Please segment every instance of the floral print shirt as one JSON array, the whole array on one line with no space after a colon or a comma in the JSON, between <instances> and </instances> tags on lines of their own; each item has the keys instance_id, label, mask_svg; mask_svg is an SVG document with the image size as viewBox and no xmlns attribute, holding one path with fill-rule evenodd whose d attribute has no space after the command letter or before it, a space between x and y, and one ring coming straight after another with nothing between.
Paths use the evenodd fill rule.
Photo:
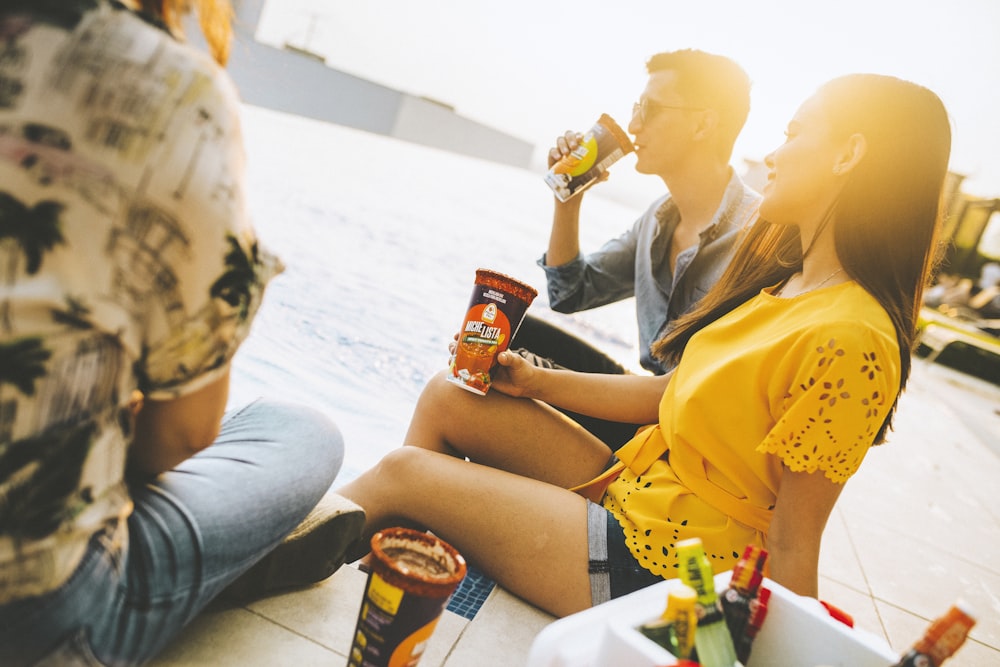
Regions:
<instances>
[{"instance_id":1,"label":"floral print shirt","mask_svg":"<svg viewBox=\"0 0 1000 667\"><path fill-rule=\"evenodd\" d=\"M247 220L242 189L243 157L237 96L228 78L208 56L177 41L163 29L111 0L6 0L0 10L0 603L53 590L71 575L93 534L127 517L132 508L123 476L133 423L128 405L135 389L154 399L170 399L202 388L227 372L229 361L246 334L267 282L281 265L259 247Z\"/></svg>"}]
</instances>

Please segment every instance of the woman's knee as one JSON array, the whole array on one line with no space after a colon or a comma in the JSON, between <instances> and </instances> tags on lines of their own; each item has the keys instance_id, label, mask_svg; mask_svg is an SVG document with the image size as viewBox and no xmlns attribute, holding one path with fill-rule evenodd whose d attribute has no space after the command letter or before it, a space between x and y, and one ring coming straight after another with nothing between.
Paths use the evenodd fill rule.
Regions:
<instances>
[{"instance_id":1,"label":"woman's knee","mask_svg":"<svg viewBox=\"0 0 1000 667\"><path fill-rule=\"evenodd\" d=\"M389 477L405 477L411 475L416 468L426 465L428 450L419 447L403 446L391 450L381 459L376 466L381 475Z\"/></svg>"},{"instance_id":2,"label":"woman's knee","mask_svg":"<svg viewBox=\"0 0 1000 667\"><path fill-rule=\"evenodd\" d=\"M391 489L395 490L406 489L414 490L425 482L430 481L433 476L433 469L436 464L437 459L444 455L420 447L410 446L402 446L389 451L370 471L377 483L387 490Z\"/></svg>"},{"instance_id":3,"label":"woman's knee","mask_svg":"<svg viewBox=\"0 0 1000 667\"><path fill-rule=\"evenodd\" d=\"M419 396L411 419L409 436L423 439L433 435L443 435L444 427L455 414L474 409L474 405L463 404L472 394L461 389L446 379L451 376L447 370L436 374L426 383ZM407 444L417 444L408 441Z\"/></svg>"},{"instance_id":4,"label":"woman's knee","mask_svg":"<svg viewBox=\"0 0 1000 667\"><path fill-rule=\"evenodd\" d=\"M425 385L418 399L418 405L423 409L428 409L434 406L442 404L455 388L448 380L450 373L449 371L438 371Z\"/></svg>"},{"instance_id":5,"label":"woman's knee","mask_svg":"<svg viewBox=\"0 0 1000 667\"><path fill-rule=\"evenodd\" d=\"M451 373L447 370L436 373L425 385L418 400L416 409L418 413L436 419L447 417L449 422L454 420L457 415L470 415L477 414L483 411L492 411L496 409L495 402L508 397L498 392L491 392L485 396L478 395L469 391L450 381Z\"/></svg>"}]
</instances>

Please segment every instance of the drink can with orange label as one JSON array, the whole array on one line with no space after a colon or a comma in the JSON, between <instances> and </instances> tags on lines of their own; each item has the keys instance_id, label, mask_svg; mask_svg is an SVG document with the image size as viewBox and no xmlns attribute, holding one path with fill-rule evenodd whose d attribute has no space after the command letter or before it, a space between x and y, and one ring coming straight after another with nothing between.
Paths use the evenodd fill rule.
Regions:
<instances>
[{"instance_id":1,"label":"drink can with orange label","mask_svg":"<svg viewBox=\"0 0 1000 667\"><path fill-rule=\"evenodd\" d=\"M450 597L465 576L468 567L462 555L446 542L428 533L406 528L389 528L376 533L371 540L371 567L356 626L347 667L415 667L419 662Z\"/></svg>"},{"instance_id":2,"label":"drink can with orange label","mask_svg":"<svg viewBox=\"0 0 1000 667\"><path fill-rule=\"evenodd\" d=\"M456 350L450 362L450 374L448 379L466 390L482 395L486 394L492 382L490 372L495 363L497 355L507 349L523 318L528 307L537 294L537 290L530 286L503 274L485 269L477 269L473 294L459 334Z\"/></svg>"},{"instance_id":3,"label":"drink can with orange label","mask_svg":"<svg viewBox=\"0 0 1000 667\"><path fill-rule=\"evenodd\" d=\"M553 191L557 199L564 202L597 182L613 163L634 150L634 146L625 131L607 114L602 114L595 125L584 135L579 145L571 152L554 163L545 176L545 181Z\"/></svg>"}]
</instances>

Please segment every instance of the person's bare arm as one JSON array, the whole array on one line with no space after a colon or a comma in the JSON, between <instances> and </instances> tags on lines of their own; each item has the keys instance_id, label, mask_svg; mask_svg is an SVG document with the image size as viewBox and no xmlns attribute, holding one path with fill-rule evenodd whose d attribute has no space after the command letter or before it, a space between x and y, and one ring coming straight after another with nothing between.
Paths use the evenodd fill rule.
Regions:
<instances>
[{"instance_id":1,"label":"person's bare arm","mask_svg":"<svg viewBox=\"0 0 1000 667\"><path fill-rule=\"evenodd\" d=\"M508 395L537 399L554 406L601 419L638 424L650 424L658 422L658 405L672 374L658 376L625 374L617 375L537 368L518 355L507 351L498 356L499 366L494 376L493 387Z\"/></svg>"},{"instance_id":2,"label":"person's bare arm","mask_svg":"<svg viewBox=\"0 0 1000 667\"><path fill-rule=\"evenodd\" d=\"M136 417L136 430L129 456L129 467L132 472L147 475L155 475L170 469L213 443L218 435L228 397L229 371L210 384L192 393L173 400L163 401L144 399Z\"/></svg>"},{"instance_id":3,"label":"person's bare arm","mask_svg":"<svg viewBox=\"0 0 1000 667\"><path fill-rule=\"evenodd\" d=\"M766 544L769 554L770 578L797 594L814 597L818 597L818 567L821 539L829 516L843 488L843 484L833 483L820 471L812 473L796 472L784 468Z\"/></svg>"},{"instance_id":4,"label":"person's bare arm","mask_svg":"<svg viewBox=\"0 0 1000 667\"><path fill-rule=\"evenodd\" d=\"M545 265L550 266L560 266L574 260L580 252L579 235L579 223L580 207L582 195L578 195L564 203L556 201L548 248L545 257Z\"/></svg>"}]
</instances>

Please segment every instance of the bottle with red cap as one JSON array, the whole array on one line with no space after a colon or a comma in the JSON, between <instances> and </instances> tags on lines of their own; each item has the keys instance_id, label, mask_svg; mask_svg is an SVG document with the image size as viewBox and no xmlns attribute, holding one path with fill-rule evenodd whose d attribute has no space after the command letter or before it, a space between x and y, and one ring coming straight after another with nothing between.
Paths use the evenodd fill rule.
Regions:
<instances>
[{"instance_id":1,"label":"bottle with red cap","mask_svg":"<svg viewBox=\"0 0 1000 667\"><path fill-rule=\"evenodd\" d=\"M750 646L767 608L766 598L763 605L754 604L757 600L763 579L763 570L768 557L768 551L756 545L748 544L733 570L729 586L720 596L721 607L739 659L740 655L739 647L743 645L743 657L739 660L745 663L749 656ZM751 617L756 611L758 627L748 632Z\"/></svg>"},{"instance_id":2,"label":"bottle with red cap","mask_svg":"<svg viewBox=\"0 0 1000 667\"><path fill-rule=\"evenodd\" d=\"M750 615L740 637L734 639L734 645L739 662L744 666L748 663L754 641L763 624L768 612L768 605L771 594L771 590L761 585L756 597L749 603Z\"/></svg>"},{"instance_id":3,"label":"bottle with red cap","mask_svg":"<svg viewBox=\"0 0 1000 667\"><path fill-rule=\"evenodd\" d=\"M964 601L958 600L944 615L932 622L924 634L900 660L894 667L939 667L961 647L976 621L974 613Z\"/></svg>"}]
</instances>

